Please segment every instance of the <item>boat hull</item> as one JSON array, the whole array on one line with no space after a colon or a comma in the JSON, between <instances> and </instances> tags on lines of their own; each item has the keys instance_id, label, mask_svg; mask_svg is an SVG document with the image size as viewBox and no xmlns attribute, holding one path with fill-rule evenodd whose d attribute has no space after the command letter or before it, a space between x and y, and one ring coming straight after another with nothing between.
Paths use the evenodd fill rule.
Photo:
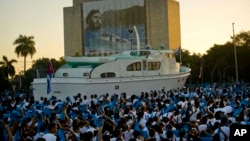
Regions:
<instances>
[{"instance_id":1,"label":"boat hull","mask_svg":"<svg viewBox=\"0 0 250 141\"><path fill-rule=\"evenodd\" d=\"M82 95L87 95L87 98L90 98L90 95L96 94L99 96L104 94L109 93L109 95L113 95L114 93L119 95L122 93L126 93L127 98L132 95L139 95L143 92L148 92L156 90L157 91L164 89L167 91L173 89L182 88L185 84L187 79L191 72L176 74L168 75L164 75L136 77L109 78L94 79L74 78L51 78L51 87L52 91L47 95L47 82L46 78L34 79L33 84L33 90L34 96L37 101L41 97L46 97L50 98L51 96L55 96L64 100L69 96L71 98L79 93Z\"/></svg>"}]
</instances>

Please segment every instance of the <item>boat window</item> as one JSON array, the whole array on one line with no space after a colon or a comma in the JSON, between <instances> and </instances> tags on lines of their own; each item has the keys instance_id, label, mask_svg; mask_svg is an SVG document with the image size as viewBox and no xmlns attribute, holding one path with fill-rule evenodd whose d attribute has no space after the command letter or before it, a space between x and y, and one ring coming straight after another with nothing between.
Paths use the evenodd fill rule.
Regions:
<instances>
[{"instance_id":1,"label":"boat window","mask_svg":"<svg viewBox=\"0 0 250 141\"><path fill-rule=\"evenodd\" d=\"M172 59L174 58L174 55L171 53L167 53L163 55L165 56L162 58L167 59L169 58Z\"/></svg>"},{"instance_id":2,"label":"boat window","mask_svg":"<svg viewBox=\"0 0 250 141\"><path fill-rule=\"evenodd\" d=\"M147 70L147 61L145 60L143 60L143 70Z\"/></svg>"},{"instance_id":3,"label":"boat window","mask_svg":"<svg viewBox=\"0 0 250 141\"><path fill-rule=\"evenodd\" d=\"M83 73L83 76L89 76L89 73Z\"/></svg>"},{"instance_id":4,"label":"boat window","mask_svg":"<svg viewBox=\"0 0 250 141\"><path fill-rule=\"evenodd\" d=\"M151 52L149 51L140 51L140 56L147 56L151 54ZM137 56L137 52L139 51L131 51L130 54L132 56Z\"/></svg>"},{"instance_id":5,"label":"boat window","mask_svg":"<svg viewBox=\"0 0 250 141\"><path fill-rule=\"evenodd\" d=\"M67 77L68 75L68 73L63 73L63 77Z\"/></svg>"},{"instance_id":6,"label":"boat window","mask_svg":"<svg viewBox=\"0 0 250 141\"><path fill-rule=\"evenodd\" d=\"M161 63L159 62L148 62L148 70L150 71L159 70L161 66Z\"/></svg>"},{"instance_id":7,"label":"boat window","mask_svg":"<svg viewBox=\"0 0 250 141\"><path fill-rule=\"evenodd\" d=\"M150 55L150 51L142 51L139 53L143 56L147 56Z\"/></svg>"},{"instance_id":8,"label":"boat window","mask_svg":"<svg viewBox=\"0 0 250 141\"><path fill-rule=\"evenodd\" d=\"M102 78L106 78L115 77L117 75L113 72L105 72L107 73L103 73L99 76Z\"/></svg>"},{"instance_id":9,"label":"boat window","mask_svg":"<svg viewBox=\"0 0 250 141\"><path fill-rule=\"evenodd\" d=\"M127 66L126 70L129 71L141 71L141 62L136 62L134 63L133 63Z\"/></svg>"},{"instance_id":10,"label":"boat window","mask_svg":"<svg viewBox=\"0 0 250 141\"><path fill-rule=\"evenodd\" d=\"M170 55L171 54L165 53L163 58L166 59L171 58Z\"/></svg>"},{"instance_id":11,"label":"boat window","mask_svg":"<svg viewBox=\"0 0 250 141\"><path fill-rule=\"evenodd\" d=\"M115 90L118 90L119 89L119 85L116 85L115 88Z\"/></svg>"},{"instance_id":12,"label":"boat window","mask_svg":"<svg viewBox=\"0 0 250 141\"><path fill-rule=\"evenodd\" d=\"M173 54L169 54L169 58L173 58Z\"/></svg>"},{"instance_id":13,"label":"boat window","mask_svg":"<svg viewBox=\"0 0 250 141\"><path fill-rule=\"evenodd\" d=\"M135 51L131 51L130 54L132 56L136 56L137 54L137 52Z\"/></svg>"}]
</instances>

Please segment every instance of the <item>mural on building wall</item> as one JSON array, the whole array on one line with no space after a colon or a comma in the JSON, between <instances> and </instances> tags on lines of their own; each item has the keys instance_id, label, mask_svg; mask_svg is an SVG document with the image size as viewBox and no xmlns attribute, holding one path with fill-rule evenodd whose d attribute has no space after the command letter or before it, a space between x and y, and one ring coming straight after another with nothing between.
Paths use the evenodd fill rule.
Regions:
<instances>
[{"instance_id":1,"label":"mural on building wall","mask_svg":"<svg viewBox=\"0 0 250 141\"><path fill-rule=\"evenodd\" d=\"M83 34L84 32L84 43L85 55L97 54L98 55L108 54L125 50L136 49L136 37L133 31L133 26L136 26L140 37L141 46L145 45L145 11L144 0L104 0L102 1L87 2L83 3L83 15L84 21L83 25L84 29Z\"/></svg>"}]
</instances>

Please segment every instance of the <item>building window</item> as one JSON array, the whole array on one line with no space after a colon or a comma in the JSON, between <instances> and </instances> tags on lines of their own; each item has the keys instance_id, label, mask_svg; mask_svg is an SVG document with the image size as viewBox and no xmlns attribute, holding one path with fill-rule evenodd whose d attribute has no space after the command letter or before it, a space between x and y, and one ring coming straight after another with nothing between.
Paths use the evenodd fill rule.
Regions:
<instances>
[{"instance_id":1,"label":"building window","mask_svg":"<svg viewBox=\"0 0 250 141\"><path fill-rule=\"evenodd\" d=\"M151 71L160 70L161 64L160 62L148 62L148 70Z\"/></svg>"},{"instance_id":2,"label":"building window","mask_svg":"<svg viewBox=\"0 0 250 141\"><path fill-rule=\"evenodd\" d=\"M129 71L141 71L141 62L136 62L134 63L133 63L127 66L126 70Z\"/></svg>"}]
</instances>

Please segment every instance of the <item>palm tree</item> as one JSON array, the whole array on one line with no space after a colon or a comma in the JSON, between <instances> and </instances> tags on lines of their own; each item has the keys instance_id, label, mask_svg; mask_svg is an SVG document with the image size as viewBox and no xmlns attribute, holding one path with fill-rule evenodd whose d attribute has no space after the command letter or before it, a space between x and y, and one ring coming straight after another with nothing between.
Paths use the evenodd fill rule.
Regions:
<instances>
[{"instance_id":1,"label":"palm tree","mask_svg":"<svg viewBox=\"0 0 250 141\"><path fill-rule=\"evenodd\" d=\"M35 44L34 37L32 36L19 35L19 37L15 40L13 44L16 45L17 45L15 49L15 53L16 53L18 58L19 56L24 57L24 74L26 71L26 58L29 54L30 55L32 59L32 57L36 52Z\"/></svg>"},{"instance_id":2,"label":"palm tree","mask_svg":"<svg viewBox=\"0 0 250 141\"><path fill-rule=\"evenodd\" d=\"M10 60L10 62L6 56L3 56L3 61L0 61L1 68L4 70L4 73L7 80L9 80L9 76L12 77L15 75L15 67L11 64L13 63L17 63L17 60L13 59Z\"/></svg>"}]
</instances>

